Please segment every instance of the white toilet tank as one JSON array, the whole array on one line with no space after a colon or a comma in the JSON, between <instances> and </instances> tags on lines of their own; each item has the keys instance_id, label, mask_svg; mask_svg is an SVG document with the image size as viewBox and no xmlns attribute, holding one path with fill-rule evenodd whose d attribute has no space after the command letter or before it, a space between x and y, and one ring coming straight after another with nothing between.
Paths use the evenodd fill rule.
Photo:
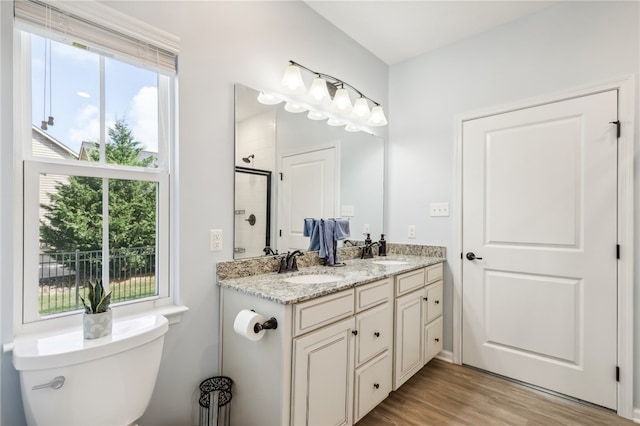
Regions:
<instances>
[{"instance_id":1,"label":"white toilet tank","mask_svg":"<svg viewBox=\"0 0 640 426\"><path fill-rule=\"evenodd\" d=\"M159 314L114 321L112 335L98 339L84 340L81 326L78 330L51 335L28 336L16 338L13 353L13 364L20 374L22 395L28 425L85 426L94 425L125 426L133 423L143 415L149 403L155 384L161 359L164 335L168 329L168 320Z\"/></svg>"}]
</instances>

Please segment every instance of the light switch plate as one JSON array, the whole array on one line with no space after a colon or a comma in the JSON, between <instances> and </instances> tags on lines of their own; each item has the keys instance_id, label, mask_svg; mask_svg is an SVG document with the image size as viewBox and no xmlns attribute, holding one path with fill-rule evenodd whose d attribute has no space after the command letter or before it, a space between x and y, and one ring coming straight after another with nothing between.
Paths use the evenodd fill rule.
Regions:
<instances>
[{"instance_id":1,"label":"light switch plate","mask_svg":"<svg viewBox=\"0 0 640 426\"><path fill-rule=\"evenodd\" d=\"M448 217L449 215L449 204L447 203L431 203L430 206L430 216L433 217Z\"/></svg>"},{"instance_id":2,"label":"light switch plate","mask_svg":"<svg viewBox=\"0 0 640 426\"><path fill-rule=\"evenodd\" d=\"M363 229L363 233L366 234L371 232L370 229L370 224L364 224Z\"/></svg>"},{"instance_id":3,"label":"light switch plate","mask_svg":"<svg viewBox=\"0 0 640 426\"><path fill-rule=\"evenodd\" d=\"M408 238L416 238L416 226L414 225L409 225L408 228Z\"/></svg>"},{"instance_id":4,"label":"light switch plate","mask_svg":"<svg viewBox=\"0 0 640 426\"><path fill-rule=\"evenodd\" d=\"M354 215L354 206L352 205L344 205L342 206L341 207L341 217L353 217Z\"/></svg>"}]
</instances>

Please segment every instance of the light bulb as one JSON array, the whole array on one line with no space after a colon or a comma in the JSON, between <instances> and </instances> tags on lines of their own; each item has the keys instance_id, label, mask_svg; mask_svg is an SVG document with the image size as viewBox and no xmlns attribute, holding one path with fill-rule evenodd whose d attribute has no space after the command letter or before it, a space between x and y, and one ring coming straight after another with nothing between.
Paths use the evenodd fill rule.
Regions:
<instances>
[{"instance_id":1,"label":"light bulb","mask_svg":"<svg viewBox=\"0 0 640 426\"><path fill-rule=\"evenodd\" d=\"M352 132L359 132L360 130L360 129L350 124L349 124L345 126L345 131Z\"/></svg>"},{"instance_id":2,"label":"light bulb","mask_svg":"<svg viewBox=\"0 0 640 426\"><path fill-rule=\"evenodd\" d=\"M366 98L360 96L355 102L351 115L352 118L361 119L366 119L370 116L371 112L369 108L368 102Z\"/></svg>"},{"instance_id":3,"label":"light bulb","mask_svg":"<svg viewBox=\"0 0 640 426\"><path fill-rule=\"evenodd\" d=\"M328 118L326 115L313 111L310 110L307 116L309 119L314 120L323 120Z\"/></svg>"},{"instance_id":4,"label":"light bulb","mask_svg":"<svg viewBox=\"0 0 640 426\"><path fill-rule=\"evenodd\" d=\"M327 122L328 125L337 127L340 126L344 126L346 123L334 118L330 118Z\"/></svg>"},{"instance_id":5,"label":"light bulb","mask_svg":"<svg viewBox=\"0 0 640 426\"><path fill-rule=\"evenodd\" d=\"M351 111L352 107L351 101L347 89L341 88L336 90L332 104L332 107L337 110L348 113Z\"/></svg>"},{"instance_id":6,"label":"light bulb","mask_svg":"<svg viewBox=\"0 0 640 426\"><path fill-rule=\"evenodd\" d=\"M257 98L257 99L261 104L268 105L274 105L278 104L282 102L282 99L280 99L272 94L264 93L265 92L260 92Z\"/></svg>"},{"instance_id":7,"label":"light bulb","mask_svg":"<svg viewBox=\"0 0 640 426\"><path fill-rule=\"evenodd\" d=\"M388 124L382 108L380 105L375 105L371 110L371 115L367 123L374 126L383 126Z\"/></svg>"},{"instance_id":8,"label":"light bulb","mask_svg":"<svg viewBox=\"0 0 640 426\"><path fill-rule=\"evenodd\" d=\"M309 90L309 95L312 102L317 103L323 103L323 101L329 100L330 96L327 88L327 84L326 80L320 77L316 77L313 81L311 86Z\"/></svg>"},{"instance_id":9,"label":"light bulb","mask_svg":"<svg viewBox=\"0 0 640 426\"><path fill-rule=\"evenodd\" d=\"M296 65L292 65L288 65L283 76L281 84L290 92L306 92L306 88L301 74L300 68Z\"/></svg>"},{"instance_id":10,"label":"light bulb","mask_svg":"<svg viewBox=\"0 0 640 426\"><path fill-rule=\"evenodd\" d=\"M284 109L289 112L294 113L300 113L306 111L306 108L302 107L298 105L287 102L285 105Z\"/></svg>"}]
</instances>

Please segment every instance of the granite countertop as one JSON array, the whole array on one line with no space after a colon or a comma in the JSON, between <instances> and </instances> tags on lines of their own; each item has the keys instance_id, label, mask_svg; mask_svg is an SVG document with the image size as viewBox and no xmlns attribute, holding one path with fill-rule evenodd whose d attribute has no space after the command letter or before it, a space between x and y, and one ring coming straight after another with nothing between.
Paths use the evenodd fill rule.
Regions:
<instances>
[{"instance_id":1,"label":"granite countertop","mask_svg":"<svg viewBox=\"0 0 640 426\"><path fill-rule=\"evenodd\" d=\"M375 257L371 259L354 259L345 261L345 266L339 267L315 266L300 268L298 272L288 273L269 273L238 278L219 280L217 285L283 304L291 304L315 298L375 281L401 273L444 262L446 258L405 255L391 255L386 257ZM289 283L284 280L293 276L319 274L338 275L338 279L324 283L303 284ZM406 264L392 265L381 265L373 262L385 260L407 262Z\"/></svg>"}]
</instances>

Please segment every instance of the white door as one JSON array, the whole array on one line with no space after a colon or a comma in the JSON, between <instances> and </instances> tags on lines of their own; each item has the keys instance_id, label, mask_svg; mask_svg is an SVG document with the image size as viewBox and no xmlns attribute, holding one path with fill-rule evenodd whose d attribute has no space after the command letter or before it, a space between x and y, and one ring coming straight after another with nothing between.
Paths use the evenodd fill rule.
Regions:
<instances>
[{"instance_id":1,"label":"white door","mask_svg":"<svg viewBox=\"0 0 640 426\"><path fill-rule=\"evenodd\" d=\"M337 202L336 153L335 147L282 157L282 175L280 203L279 209L280 217L280 235L278 249L282 252L299 249L306 251L309 247L309 238L303 236L304 218L337 218L336 209Z\"/></svg>"},{"instance_id":2,"label":"white door","mask_svg":"<svg viewBox=\"0 0 640 426\"><path fill-rule=\"evenodd\" d=\"M617 230L617 143L615 126L609 123L617 120L617 91L610 91L464 122L463 127L463 338L462 362L610 408L616 408L617 288L616 234Z\"/></svg>"}]
</instances>

